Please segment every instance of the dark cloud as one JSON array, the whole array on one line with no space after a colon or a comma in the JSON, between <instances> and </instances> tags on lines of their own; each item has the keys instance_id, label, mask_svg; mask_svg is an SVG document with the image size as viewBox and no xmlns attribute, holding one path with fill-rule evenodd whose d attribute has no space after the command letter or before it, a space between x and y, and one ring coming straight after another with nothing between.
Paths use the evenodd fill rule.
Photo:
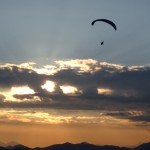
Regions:
<instances>
[{"instance_id":1,"label":"dark cloud","mask_svg":"<svg viewBox=\"0 0 150 150\"><path fill-rule=\"evenodd\" d=\"M125 66L110 64L103 65L97 62L97 63L88 65L89 69L85 71L81 71L80 67L74 67L67 66L62 69L59 68L55 74L51 75L42 74L38 74L34 69L22 68L16 65L12 66L4 67L0 67L0 88L4 90L16 86L22 86L27 85L36 92L33 94L17 94L13 95L15 98L20 99L23 103L11 102L3 102L2 107L36 107L64 109L72 109L77 110L81 109L88 110L126 111L130 110L143 111L147 112L146 115L136 116L132 116L127 113L122 112L117 114L106 114L113 116L121 118L127 118L132 120L143 121L149 121L149 112L148 110L150 106L150 67L130 66L129 67ZM74 94L64 94L60 88L63 85L68 85L76 87L81 92L77 92ZM46 80L50 80L56 83L55 91L51 93L40 87L45 83ZM97 91L98 88L103 89L109 89L112 93L103 93L99 94ZM5 96L0 96L1 101L5 99Z\"/></svg>"},{"instance_id":2,"label":"dark cloud","mask_svg":"<svg viewBox=\"0 0 150 150\"><path fill-rule=\"evenodd\" d=\"M104 114L110 116L111 116L121 119L128 119L132 121L148 122L150 122L150 111L148 110L146 111L119 111L115 112L117 111L106 113Z\"/></svg>"},{"instance_id":3,"label":"dark cloud","mask_svg":"<svg viewBox=\"0 0 150 150\"><path fill-rule=\"evenodd\" d=\"M41 85L44 84L45 78L46 80L46 75L41 75L37 74L34 70L23 68L22 68L15 66L11 66L7 67L1 67L0 70L0 87L1 89L5 89L6 87L6 89L10 88L14 86L23 86L27 85L32 88L36 91L41 90Z\"/></svg>"},{"instance_id":4,"label":"dark cloud","mask_svg":"<svg viewBox=\"0 0 150 150\"><path fill-rule=\"evenodd\" d=\"M2 102L5 98L5 96L1 94L0 95L0 102Z\"/></svg>"},{"instance_id":5,"label":"dark cloud","mask_svg":"<svg viewBox=\"0 0 150 150\"><path fill-rule=\"evenodd\" d=\"M55 80L60 84L69 84L77 87L85 92L85 94L94 94L98 93L96 91L98 87L103 88L108 88L112 90L113 90L114 94L125 94L129 96L134 96L143 97L150 96L150 84L149 86L150 80L149 76L150 74L150 68L148 67L136 70L130 70L126 67L120 70L114 67L110 67L112 68L106 66L97 71L93 73L84 73L80 74L74 70L69 70L71 69L61 71L54 75Z\"/></svg>"}]
</instances>

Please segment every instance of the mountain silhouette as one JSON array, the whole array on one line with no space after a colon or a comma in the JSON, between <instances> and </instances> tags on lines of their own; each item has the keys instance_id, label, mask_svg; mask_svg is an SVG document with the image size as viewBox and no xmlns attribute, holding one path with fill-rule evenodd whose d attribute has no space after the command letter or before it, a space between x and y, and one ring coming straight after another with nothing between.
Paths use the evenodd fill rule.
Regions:
<instances>
[{"instance_id":1,"label":"mountain silhouette","mask_svg":"<svg viewBox=\"0 0 150 150\"><path fill-rule=\"evenodd\" d=\"M6 143L7 146L14 146L19 145L17 142L13 141Z\"/></svg>"},{"instance_id":2,"label":"mountain silhouette","mask_svg":"<svg viewBox=\"0 0 150 150\"><path fill-rule=\"evenodd\" d=\"M0 147L6 147L18 145L18 143L14 141L9 141L11 142L5 143L0 141Z\"/></svg>"},{"instance_id":3,"label":"mountain silhouette","mask_svg":"<svg viewBox=\"0 0 150 150\"><path fill-rule=\"evenodd\" d=\"M0 147L5 147L6 145L6 144L0 141Z\"/></svg>"},{"instance_id":4,"label":"mountain silhouette","mask_svg":"<svg viewBox=\"0 0 150 150\"><path fill-rule=\"evenodd\" d=\"M4 147L0 147L0 150L150 150L150 142L148 143L143 144L138 146L134 148L122 147L110 145L100 146L92 144L87 143L85 142L77 144L67 143L69 142L62 144L57 144L50 146L41 148L39 147L34 148L30 148L20 144L13 146Z\"/></svg>"},{"instance_id":5,"label":"mountain silhouette","mask_svg":"<svg viewBox=\"0 0 150 150\"><path fill-rule=\"evenodd\" d=\"M5 147L7 150L32 150L32 149L23 145L19 144L18 145ZM1 150L1 149L0 148L0 150Z\"/></svg>"},{"instance_id":6,"label":"mountain silhouette","mask_svg":"<svg viewBox=\"0 0 150 150\"><path fill-rule=\"evenodd\" d=\"M148 143L146 143L139 146L133 149L136 150L150 150L150 142Z\"/></svg>"},{"instance_id":7,"label":"mountain silhouette","mask_svg":"<svg viewBox=\"0 0 150 150\"><path fill-rule=\"evenodd\" d=\"M0 150L8 150L5 148L0 146Z\"/></svg>"}]
</instances>

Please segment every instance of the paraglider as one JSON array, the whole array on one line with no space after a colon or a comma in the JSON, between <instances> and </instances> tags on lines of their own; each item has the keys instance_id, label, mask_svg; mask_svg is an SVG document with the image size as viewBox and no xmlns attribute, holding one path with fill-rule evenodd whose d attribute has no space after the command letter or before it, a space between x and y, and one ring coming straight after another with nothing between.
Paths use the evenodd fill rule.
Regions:
<instances>
[{"instance_id":1,"label":"paraglider","mask_svg":"<svg viewBox=\"0 0 150 150\"><path fill-rule=\"evenodd\" d=\"M98 20L94 20L91 24L92 26L96 23L94 22L100 21L105 22L109 24L116 30L117 30L117 28L115 24L115 23L112 22L112 21L105 19L96 19Z\"/></svg>"},{"instance_id":2,"label":"paraglider","mask_svg":"<svg viewBox=\"0 0 150 150\"><path fill-rule=\"evenodd\" d=\"M97 21L101 21L106 23L110 25L116 30L117 30L117 28L114 22L111 21L106 19L98 19L94 20L91 24L93 27L94 25ZM101 44L102 46L104 43L104 41L102 41Z\"/></svg>"},{"instance_id":3,"label":"paraglider","mask_svg":"<svg viewBox=\"0 0 150 150\"><path fill-rule=\"evenodd\" d=\"M104 43L104 41L102 41L101 44L102 46Z\"/></svg>"}]
</instances>

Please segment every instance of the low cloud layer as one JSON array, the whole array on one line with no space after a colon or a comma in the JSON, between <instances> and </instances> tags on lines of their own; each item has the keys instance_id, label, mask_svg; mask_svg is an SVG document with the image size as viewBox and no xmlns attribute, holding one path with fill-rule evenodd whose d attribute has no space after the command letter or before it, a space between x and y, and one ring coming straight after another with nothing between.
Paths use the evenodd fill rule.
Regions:
<instances>
[{"instance_id":1,"label":"low cloud layer","mask_svg":"<svg viewBox=\"0 0 150 150\"><path fill-rule=\"evenodd\" d=\"M118 118L123 118L132 120L137 121L143 121L150 122L150 115L149 111L150 103L150 66L125 66L116 64L112 64L104 62L98 62L95 60L89 59L87 60L76 60L60 61L56 61L54 65L43 66L43 68L39 68L33 63L27 63L18 65L14 64L1 64L0 67L0 105L3 109L4 107L17 108L44 108L61 109L86 110L109 111L111 112L104 115L112 116ZM34 93L25 94L23 93L12 93L10 92L13 87L17 88L26 86L34 91ZM42 87L46 81L51 81L55 83L54 91L51 92ZM133 116L129 113L130 111L143 112L141 115ZM68 87L64 90L62 89L63 85L64 86ZM69 91L64 92L66 90L73 90Z\"/></svg>"}]
</instances>

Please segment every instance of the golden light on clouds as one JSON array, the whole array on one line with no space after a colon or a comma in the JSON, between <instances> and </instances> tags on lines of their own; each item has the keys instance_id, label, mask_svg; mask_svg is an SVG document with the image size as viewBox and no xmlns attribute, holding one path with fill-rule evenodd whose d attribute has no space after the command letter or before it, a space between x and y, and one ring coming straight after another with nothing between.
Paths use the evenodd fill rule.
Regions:
<instances>
[{"instance_id":1,"label":"golden light on clouds","mask_svg":"<svg viewBox=\"0 0 150 150\"><path fill-rule=\"evenodd\" d=\"M102 88L98 88L97 90L98 94L107 95L111 95L112 94L112 90L110 89Z\"/></svg>"},{"instance_id":2,"label":"golden light on clouds","mask_svg":"<svg viewBox=\"0 0 150 150\"><path fill-rule=\"evenodd\" d=\"M44 85L40 86L43 88L41 89L44 89L50 92L53 92L55 88L55 83L52 81L47 80Z\"/></svg>"},{"instance_id":3,"label":"golden light on clouds","mask_svg":"<svg viewBox=\"0 0 150 150\"><path fill-rule=\"evenodd\" d=\"M121 122L120 119L115 119L112 117L106 116L103 114L95 116L91 115L87 115L86 112L81 115L80 113L73 114L69 114L65 115L62 113L58 111L57 114L58 112L57 116L55 113L49 112L42 110L38 111L40 110L21 109L23 110L11 109L2 109L1 112L0 117L6 119L6 116L8 121L12 121L17 122L15 121L24 122L33 122L37 123L52 124L60 124L62 123L67 124L65 123L74 124L90 124L99 124L99 122L102 126L102 121L104 124L104 122L108 124L112 123Z\"/></svg>"},{"instance_id":4,"label":"golden light on clouds","mask_svg":"<svg viewBox=\"0 0 150 150\"><path fill-rule=\"evenodd\" d=\"M63 143L67 141L72 142L78 143L84 141L92 143L99 144L99 139L103 139L101 144L107 144L108 140L113 144L125 146L123 145L128 144L132 145L134 141L131 141L131 134L134 140L135 144L141 140L141 136L145 140L149 140L150 136L148 132L149 128L141 128L132 122L127 119L121 119L110 116L105 115L105 112L98 111L98 112L93 111L86 112L88 111L82 111L82 113L79 111L75 112L77 113L69 111L66 115L66 110L62 111L60 110L24 109L12 109L4 108L6 109L1 109L0 120L4 124L0 124L0 131L1 133L0 138L3 139L11 140L7 135L10 133L13 139L22 143L26 145L34 146L41 146ZM17 138L21 133L22 139ZM130 139L128 141L124 140L124 138ZM47 141L42 139L49 139ZM38 145L37 144L37 140L39 140ZM21 132L18 131L21 129Z\"/></svg>"},{"instance_id":5,"label":"golden light on clouds","mask_svg":"<svg viewBox=\"0 0 150 150\"><path fill-rule=\"evenodd\" d=\"M14 97L14 95L23 95L34 94L35 93L34 90L27 86L23 86L19 87L12 87L10 90L10 91L1 92L0 94L4 95L5 99L4 102L8 101L13 102L18 102L29 101L27 99L21 100ZM37 101L37 98L36 99Z\"/></svg>"},{"instance_id":6,"label":"golden light on clouds","mask_svg":"<svg viewBox=\"0 0 150 150\"><path fill-rule=\"evenodd\" d=\"M78 68L79 70L79 72L92 72L93 70L94 69L90 66L98 64L97 63L97 61L92 59L74 59L76 60L61 61L55 61L55 63L59 65L60 68L65 68L63 69L68 68Z\"/></svg>"},{"instance_id":7,"label":"golden light on clouds","mask_svg":"<svg viewBox=\"0 0 150 150\"><path fill-rule=\"evenodd\" d=\"M47 125L52 124L67 124L74 125L72 124L84 125L82 124L90 125L94 125L109 126L117 127L126 126L135 126L138 124L126 118L122 119L111 116L106 115L105 112L101 111L94 112L90 111L89 113L86 111L82 111L82 114L80 111L76 112L71 112L67 114L66 115L66 111L56 110L55 111L50 109L48 110L40 109L42 110L34 109L9 109L5 108L7 109L1 109L0 120L1 121L8 122L12 121L13 122L17 122L24 123L24 122L28 123L32 123L47 124Z\"/></svg>"},{"instance_id":8,"label":"golden light on clouds","mask_svg":"<svg viewBox=\"0 0 150 150\"><path fill-rule=\"evenodd\" d=\"M25 94L34 94L35 93L33 89L32 89L27 86L24 86L20 87L12 87L10 92L13 94L20 94L18 95Z\"/></svg>"},{"instance_id":9,"label":"golden light on clouds","mask_svg":"<svg viewBox=\"0 0 150 150\"><path fill-rule=\"evenodd\" d=\"M39 74L53 75L58 71L56 66L49 65L45 65L45 66L42 67L44 68L34 68L34 72L35 71Z\"/></svg>"},{"instance_id":10,"label":"golden light on clouds","mask_svg":"<svg viewBox=\"0 0 150 150\"><path fill-rule=\"evenodd\" d=\"M33 65L37 64L33 62L26 62L28 63L23 63L19 65L17 65L21 68L33 69Z\"/></svg>"},{"instance_id":11,"label":"golden light on clouds","mask_svg":"<svg viewBox=\"0 0 150 150\"><path fill-rule=\"evenodd\" d=\"M60 87L62 90L64 94L75 94L78 90L76 87L64 85L65 86L60 86Z\"/></svg>"}]
</instances>

